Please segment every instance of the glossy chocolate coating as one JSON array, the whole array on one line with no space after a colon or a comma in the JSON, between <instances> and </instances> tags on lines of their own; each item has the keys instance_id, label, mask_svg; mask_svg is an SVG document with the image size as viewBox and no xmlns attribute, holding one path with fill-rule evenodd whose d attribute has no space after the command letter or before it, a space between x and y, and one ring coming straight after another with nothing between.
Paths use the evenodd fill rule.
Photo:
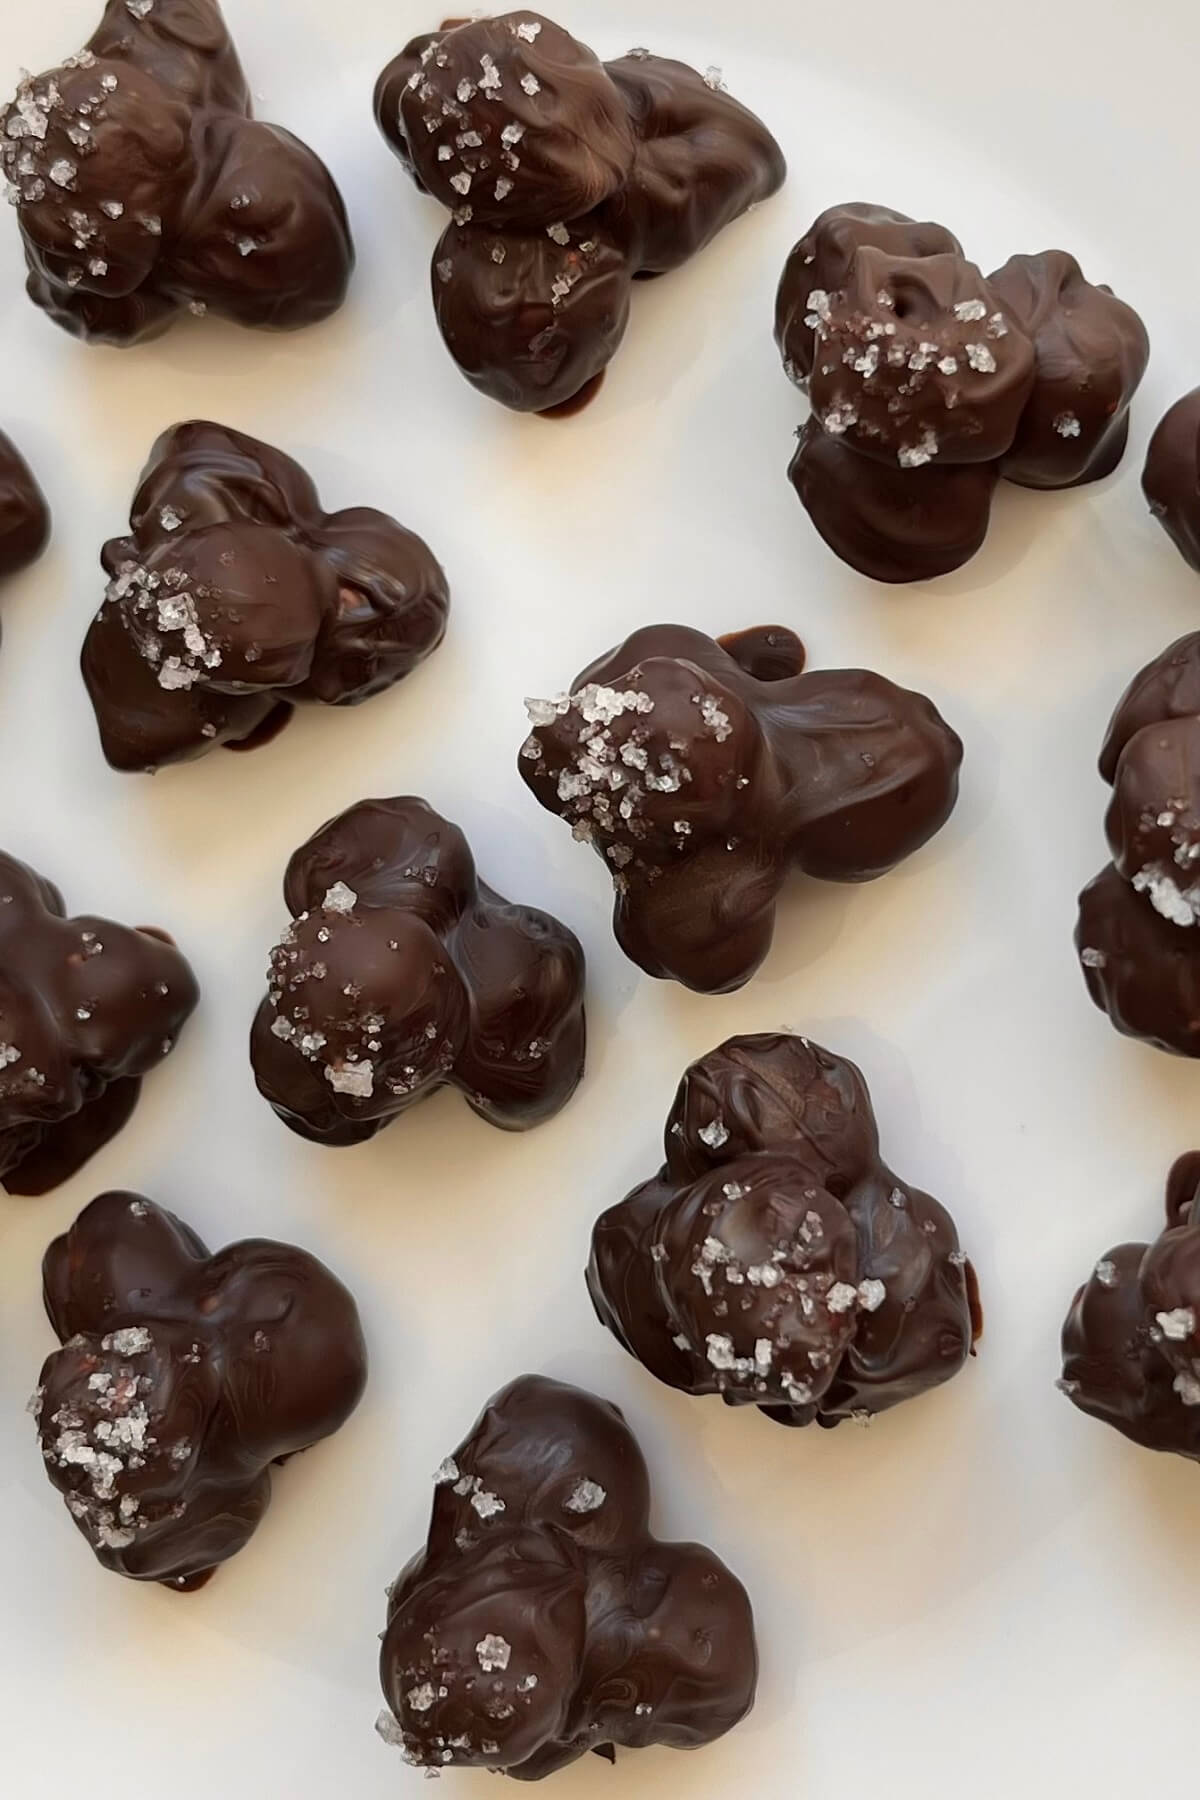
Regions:
<instances>
[{"instance_id":1,"label":"glossy chocolate coating","mask_svg":"<svg viewBox=\"0 0 1200 1800\"><path fill-rule=\"evenodd\" d=\"M1114 789L1104 825L1113 861L1082 893L1075 941L1089 992L1120 1032L1186 1056L1200 1056L1200 633L1193 632L1170 646L1136 675L1112 716L1100 760L1101 773Z\"/></svg>"},{"instance_id":2,"label":"glossy chocolate coating","mask_svg":"<svg viewBox=\"0 0 1200 1800\"><path fill-rule=\"evenodd\" d=\"M1065 252L1052 250L1034 256L1016 255L988 279L1007 312L1034 343L1036 378L1014 441L1001 466L1004 477L1017 484L1042 489L1058 489L1102 479L1119 465L1127 443L1130 404L1146 370L1149 354L1149 338L1140 317L1108 288L1087 282L1076 260Z\"/></svg>"},{"instance_id":3,"label":"glossy chocolate coating","mask_svg":"<svg viewBox=\"0 0 1200 1800\"><path fill-rule=\"evenodd\" d=\"M983 546L999 472L996 464L937 464L906 470L859 456L811 416L801 429L789 476L817 531L839 558L860 572L880 582L897 583L932 579L964 565Z\"/></svg>"},{"instance_id":4,"label":"glossy chocolate coating","mask_svg":"<svg viewBox=\"0 0 1200 1800\"><path fill-rule=\"evenodd\" d=\"M848 1417L876 1414L945 1382L961 1368L982 1330L976 1279L948 1212L932 1197L900 1181L880 1159L877 1127L862 1074L853 1064L801 1038L782 1034L732 1038L686 1071L667 1122L662 1170L596 1221L587 1280L600 1321L659 1379L692 1395L719 1393L728 1405L755 1405L783 1424L835 1426Z\"/></svg>"},{"instance_id":5,"label":"glossy chocolate coating","mask_svg":"<svg viewBox=\"0 0 1200 1800\"><path fill-rule=\"evenodd\" d=\"M753 1706L758 1658L750 1603L740 1583L711 1551L694 1544L662 1543L649 1533L650 1478L641 1453L618 1408L588 1393L542 1377L526 1375L495 1395L468 1437L435 1475L437 1486L426 1546L405 1568L392 1589L380 1661L382 1687L391 1711L381 1715L378 1730L418 1767L479 1766L531 1781L551 1774L591 1751L615 1761L615 1749L659 1745L688 1750L712 1742L736 1725Z\"/></svg>"},{"instance_id":6,"label":"glossy chocolate coating","mask_svg":"<svg viewBox=\"0 0 1200 1800\"><path fill-rule=\"evenodd\" d=\"M1200 1311L1200 1157L1192 1151L1179 1158L1168 1177L1165 1227L1154 1243L1125 1243L1105 1253L1075 1297L1062 1332L1063 1374L1060 1387L1077 1408L1110 1425L1141 1446L1200 1460L1200 1343L1196 1333Z\"/></svg>"},{"instance_id":7,"label":"glossy chocolate coating","mask_svg":"<svg viewBox=\"0 0 1200 1800\"><path fill-rule=\"evenodd\" d=\"M567 696L526 702L534 727L518 759L524 779L542 805L567 820L606 862L615 884L614 930L624 951L648 973L705 992L730 992L751 978L771 946L777 897L791 868L824 880L861 881L883 874L921 846L946 822L956 800L962 745L928 700L861 669L803 674L804 650L793 634L781 627L715 640L685 626L661 625L644 628L582 672ZM772 641L769 660L763 658L764 635Z\"/></svg>"},{"instance_id":8,"label":"glossy chocolate coating","mask_svg":"<svg viewBox=\"0 0 1200 1800\"><path fill-rule=\"evenodd\" d=\"M45 499L28 464L8 437L0 432L0 580L15 575L35 561L45 547L50 531L50 515Z\"/></svg>"},{"instance_id":9,"label":"glossy chocolate coating","mask_svg":"<svg viewBox=\"0 0 1200 1800\"><path fill-rule=\"evenodd\" d=\"M13 1194L40 1194L68 1179L125 1125L136 1104L142 1079L162 1062L197 1003L198 989L191 968L167 936L149 927L136 930L93 916L67 917L62 895L50 882L10 856L0 853L0 1184Z\"/></svg>"},{"instance_id":10,"label":"glossy chocolate coating","mask_svg":"<svg viewBox=\"0 0 1200 1800\"><path fill-rule=\"evenodd\" d=\"M329 172L313 152L282 128L253 120L251 96L217 0L109 0L100 25L83 51L42 76L23 79L16 98L0 117L0 167L14 191L33 301L74 336L122 346L160 334L180 307L213 312L250 326L292 329L318 322L342 305L355 258L342 200Z\"/></svg>"},{"instance_id":11,"label":"glossy chocolate coating","mask_svg":"<svg viewBox=\"0 0 1200 1800\"><path fill-rule=\"evenodd\" d=\"M364 801L328 823L291 858L283 890L293 921L271 955L269 997L259 1006L250 1051L259 1088L285 1123L305 1138L332 1146L365 1142L424 1097L447 1084L461 1089L473 1111L503 1129L520 1130L542 1123L565 1105L582 1077L585 1052L584 955L574 935L548 914L507 902L479 879L463 832L416 798Z\"/></svg>"},{"instance_id":12,"label":"glossy chocolate coating","mask_svg":"<svg viewBox=\"0 0 1200 1800\"><path fill-rule=\"evenodd\" d=\"M447 348L473 386L517 411L562 411L594 389L625 334L634 277L668 272L705 247L727 224L781 186L786 171L781 151L759 120L725 93L718 77L639 50L606 66L564 30L536 13L514 12L497 19L467 22L415 38L383 72L375 90L375 112L381 130L420 188L433 194L455 215L433 254L434 307Z\"/></svg>"},{"instance_id":13,"label":"glossy chocolate coating","mask_svg":"<svg viewBox=\"0 0 1200 1800\"><path fill-rule=\"evenodd\" d=\"M269 1467L333 1434L355 1409L366 1381L366 1353L354 1299L325 1266L300 1249L262 1239L240 1241L211 1256L195 1232L167 1210L133 1193L100 1195L47 1251L43 1267L46 1310L63 1347L46 1360L33 1406L48 1474L102 1565L132 1578L184 1589L197 1587L247 1543L266 1510L271 1494Z\"/></svg>"},{"instance_id":14,"label":"glossy chocolate coating","mask_svg":"<svg viewBox=\"0 0 1200 1800\"><path fill-rule=\"evenodd\" d=\"M358 704L396 683L434 650L444 635L449 599L444 573L423 541L386 515L365 507L326 515L310 477L283 452L217 424L191 421L166 431L154 445L131 510L131 534L106 543L101 562L111 578L104 602L83 643L82 666L108 762L120 770L148 770L203 755L218 744L246 745L281 708L284 723L294 703Z\"/></svg>"},{"instance_id":15,"label":"glossy chocolate coating","mask_svg":"<svg viewBox=\"0 0 1200 1800\"><path fill-rule=\"evenodd\" d=\"M1154 514L1191 567L1200 572L1200 387L1185 395L1168 411L1152 435L1142 480L1144 493Z\"/></svg>"}]
</instances>

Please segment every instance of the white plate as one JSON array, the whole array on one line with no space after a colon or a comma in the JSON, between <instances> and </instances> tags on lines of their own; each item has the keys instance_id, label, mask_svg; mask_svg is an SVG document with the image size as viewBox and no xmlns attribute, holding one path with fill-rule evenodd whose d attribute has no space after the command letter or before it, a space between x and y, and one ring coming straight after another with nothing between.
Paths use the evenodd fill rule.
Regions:
<instances>
[{"instance_id":1,"label":"white plate","mask_svg":"<svg viewBox=\"0 0 1200 1800\"><path fill-rule=\"evenodd\" d=\"M530 1368L584 1383L624 1405L653 1466L660 1531L708 1540L746 1581L758 1610L760 1701L747 1723L710 1750L588 1759L554 1781L559 1800L829 1796L848 1790L907 1800L1172 1790L1195 1759L1191 1672L1200 1654L1195 1473L1083 1420L1055 1392L1058 1328L1075 1285L1112 1241L1156 1232L1166 1165L1200 1136L1197 1070L1119 1039L1088 1002L1070 944L1076 891L1104 860L1096 753L1112 701L1139 664L1200 618L1200 586L1145 513L1137 478L1151 424L1200 374L1194 208L1197 9L1187 0L1104 8L1089 0L797 6L794 0L562 0L555 13L605 56L639 43L723 70L783 140L789 186L685 271L637 292L631 332L595 405L566 423L517 419L473 394L439 347L426 284L439 214L417 197L371 122L371 83L385 60L439 14L410 0L227 0L262 115L289 124L327 157L349 201L361 259L350 305L328 326L282 339L186 319L154 346L121 354L77 346L26 304L13 222L0 233L1 420L36 463L56 512L51 554L0 596L0 841L59 881L77 907L170 926L204 982L203 1008L126 1131L72 1183L45 1199L0 1201L0 1791L123 1800L383 1799L419 1781L373 1734L384 1586L425 1534L432 1471L501 1381ZM988 1322L980 1357L949 1386L863 1430L796 1433L656 1385L594 1322L581 1277L592 1218L655 1165L664 1115L684 1064L731 1033L789 1024L852 1056L868 1074L889 1161L951 1206L980 1274ZM944 833L895 875L858 892L795 882L765 972L737 997L705 1000L643 978L614 948L601 866L526 795L515 768L524 693L552 690L630 628L662 617L721 631L777 619L801 631L815 665L864 663L930 694L967 741L962 802ZM1124 468L1103 486L1051 497L1002 488L986 550L960 574L896 593L862 581L824 550L784 479L801 403L780 371L769 328L784 253L820 208L870 198L948 223L983 267L1058 243L1143 311L1155 347ZM368 1399L344 1432L276 1477L274 1505L252 1544L199 1595L185 1598L114 1579L96 1566L43 1475L24 1401L53 1342L38 1296L40 1253L92 1195L113 1184L139 1188L181 1211L215 1246L247 1232L286 1236L326 1257L358 1294L374 1357ZM307 464L329 505L380 504L426 535L449 569L456 608L447 645L412 680L355 713L306 712L272 748L136 779L106 770L77 670L78 644L101 591L96 551L123 524L142 458L162 426L203 414L276 442ZM591 1068L564 1116L523 1140L498 1135L447 1093L363 1149L323 1153L284 1131L254 1092L244 1042L276 929L285 857L322 819L364 795L417 791L466 828L489 881L568 920L590 956ZM0 16L0 71L52 66L95 26L98 0L8 0Z\"/></svg>"}]
</instances>

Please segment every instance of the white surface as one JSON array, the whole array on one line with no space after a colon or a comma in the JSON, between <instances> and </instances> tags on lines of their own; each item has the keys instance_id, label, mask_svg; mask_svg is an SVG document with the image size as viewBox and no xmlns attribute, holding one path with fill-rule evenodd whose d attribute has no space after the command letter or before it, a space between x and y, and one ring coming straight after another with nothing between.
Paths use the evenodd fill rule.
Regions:
<instances>
[{"instance_id":1,"label":"white surface","mask_svg":"<svg viewBox=\"0 0 1200 1800\"><path fill-rule=\"evenodd\" d=\"M652 1463L661 1532L710 1541L749 1585L759 1620L763 1678L755 1714L711 1750L590 1759L554 1781L557 1800L789 1800L855 1791L911 1800L1172 1790L1193 1763L1192 1671L1200 1654L1199 1477L1080 1418L1055 1392L1058 1327L1075 1285L1110 1242L1155 1232L1167 1163L1196 1140L1200 1071L1119 1039L1089 1003L1071 949L1075 893L1104 860L1095 755L1112 702L1135 667L1200 618L1200 586L1147 516L1136 483L1151 423L1199 375L1193 87L1200 37L1193 0L1013 0L994 10L943 0L798 7L795 0L563 0L555 12L606 56L638 43L724 71L781 137L792 163L787 189L687 270L637 293L632 329L597 403L572 422L521 421L473 395L439 347L426 286L437 223L375 133L368 102L377 69L438 11L407 0L227 0L261 112L293 127L328 158L348 198L361 258L350 306L323 329L278 339L189 319L156 346L120 354L76 346L25 303L12 221L0 233L1 418L42 473L57 519L50 556L0 598L0 841L62 883L72 904L174 929L204 983L203 1007L124 1135L57 1194L0 1204L0 1793L116 1800L365 1800L418 1792L418 1777L373 1735L384 1586L424 1536L433 1470L499 1383L528 1368L580 1381L624 1405ZM581 1277L592 1218L655 1165L663 1119L684 1064L731 1033L787 1023L863 1063L893 1165L951 1206L981 1278L988 1323L980 1358L947 1388L863 1430L796 1434L658 1386L594 1323ZM817 666L862 662L930 693L967 742L961 804L941 837L896 875L858 892L794 884L766 972L737 997L705 1000L644 979L614 948L601 866L525 793L515 769L524 693L554 690L611 641L658 617L720 631L777 619L799 629ZM786 251L819 208L850 197L879 200L950 224L983 267L1059 242L1142 310L1155 346L1125 468L1103 487L1054 497L1001 489L987 548L966 570L930 587L890 592L861 580L826 553L784 480L798 403L769 337L774 286ZM140 1188L178 1209L216 1246L248 1231L291 1238L325 1256L359 1296L374 1360L367 1401L344 1432L276 1477L274 1505L252 1545L195 1598L122 1583L96 1566L43 1475L24 1401L53 1342L38 1299L40 1253L92 1195L113 1184ZM141 461L160 427L200 413L287 448L313 471L329 506L378 503L426 535L449 568L456 608L447 645L412 680L353 714L309 710L272 748L137 779L106 770L77 670L78 643L102 590L96 551L123 523ZM323 1153L285 1132L254 1092L245 1050L290 851L325 817L366 794L418 791L467 829L488 880L567 919L590 956L592 1053L587 1084L561 1119L522 1140L495 1134L448 1093L360 1150ZM97 0L8 0L0 13L0 85L61 59L94 27ZM446 1790L478 1795L484 1777L452 1773Z\"/></svg>"}]
</instances>

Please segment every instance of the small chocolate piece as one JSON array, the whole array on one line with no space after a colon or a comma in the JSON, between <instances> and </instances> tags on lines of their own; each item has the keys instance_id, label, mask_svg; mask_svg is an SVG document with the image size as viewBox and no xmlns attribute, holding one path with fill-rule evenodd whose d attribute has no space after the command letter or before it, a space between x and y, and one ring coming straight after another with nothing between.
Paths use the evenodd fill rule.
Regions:
<instances>
[{"instance_id":1,"label":"small chocolate piece","mask_svg":"<svg viewBox=\"0 0 1200 1800\"><path fill-rule=\"evenodd\" d=\"M865 1082L855 1065L799 1037L780 1034L732 1038L686 1071L667 1122L663 1169L596 1221L587 1284L600 1320L657 1379L693 1395L719 1393L728 1405L755 1405L781 1424L835 1426L849 1417L869 1417L941 1384L959 1371L982 1331L977 1282L948 1212L932 1197L900 1181L880 1159L877 1128Z\"/></svg>"},{"instance_id":2,"label":"small chocolate piece","mask_svg":"<svg viewBox=\"0 0 1200 1800\"><path fill-rule=\"evenodd\" d=\"M1101 774L1114 788L1105 821L1112 862L1082 893L1075 942L1090 994L1122 1033L1187 1056L1200 1056L1200 717L1200 633L1190 634L1171 645L1138 674L1120 701L1110 723L1100 761Z\"/></svg>"},{"instance_id":3,"label":"small chocolate piece","mask_svg":"<svg viewBox=\"0 0 1200 1800\"><path fill-rule=\"evenodd\" d=\"M615 1747L693 1749L715 1741L745 1717L754 1702L757 1656L751 1605L741 1584L709 1549L693 1544L662 1543L649 1533L650 1478L640 1450L617 1407L577 1388L527 1375L496 1394L464 1443L441 1464L426 1546L403 1570L392 1590L379 1665L387 1707L376 1728L411 1764L428 1768L482 1767L524 1780L542 1779L591 1752L615 1762Z\"/></svg>"},{"instance_id":4,"label":"small chocolate piece","mask_svg":"<svg viewBox=\"0 0 1200 1800\"><path fill-rule=\"evenodd\" d=\"M1181 398L1166 414L1152 435L1142 480L1143 490L1153 512L1190 566L1200 572L1200 387Z\"/></svg>"},{"instance_id":5,"label":"small chocolate piece","mask_svg":"<svg viewBox=\"0 0 1200 1800\"><path fill-rule=\"evenodd\" d=\"M1154 1243L1125 1243L1105 1253L1075 1297L1062 1332L1063 1374L1059 1387L1078 1409L1110 1425L1141 1446L1200 1460L1200 1244L1200 1155L1191 1151L1178 1159L1167 1178L1166 1225Z\"/></svg>"},{"instance_id":6,"label":"small chocolate piece","mask_svg":"<svg viewBox=\"0 0 1200 1800\"><path fill-rule=\"evenodd\" d=\"M199 999L191 968L166 934L147 926L136 930L93 916L68 917L59 889L16 859L0 852L0 1183L12 1194L40 1195L69 1178L125 1125L135 1106L142 1081L168 1054Z\"/></svg>"},{"instance_id":7,"label":"small chocolate piece","mask_svg":"<svg viewBox=\"0 0 1200 1800\"><path fill-rule=\"evenodd\" d=\"M362 1143L442 1085L458 1087L476 1113L503 1129L523 1130L543 1122L565 1106L583 1075L585 1043L583 952L574 935L548 914L507 902L479 879L463 832L416 798L364 801L328 823L291 858L283 890L293 921L271 954L268 997L260 1007L252 1030L251 1055L258 1087L290 1129L313 1141L336 1146Z\"/></svg>"},{"instance_id":8,"label":"small chocolate piece","mask_svg":"<svg viewBox=\"0 0 1200 1800\"><path fill-rule=\"evenodd\" d=\"M0 432L0 579L15 575L37 560L45 547L50 531L50 515L45 499L28 464L8 437Z\"/></svg>"},{"instance_id":9,"label":"small chocolate piece","mask_svg":"<svg viewBox=\"0 0 1200 1800\"><path fill-rule=\"evenodd\" d=\"M804 647L782 627L714 640L686 627L660 624L638 632L579 675L568 695L526 702L534 730L520 751L520 772L540 803L569 822L606 862L615 884L614 930L624 951L648 973L705 992L730 992L751 978L771 946L777 897L792 866L821 880L862 881L883 874L923 845L947 820L955 802L962 745L928 700L865 670L804 673ZM772 640L769 662L762 655L764 636Z\"/></svg>"},{"instance_id":10,"label":"small chocolate piece","mask_svg":"<svg viewBox=\"0 0 1200 1800\"><path fill-rule=\"evenodd\" d=\"M216 0L109 0L100 25L85 49L45 75L23 78L14 101L0 115L0 168L12 187L29 270L28 295L65 330L92 341L125 346L161 334L181 307L217 313L246 325L290 329L319 322L342 305L355 259L343 202L329 172L313 152L284 129L253 120L250 92Z\"/></svg>"},{"instance_id":11,"label":"small chocolate piece","mask_svg":"<svg viewBox=\"0 0 1200 1800\"><path fill-rule=\"evenodd\" d=\"M432 653L444 635L449 599L444 573L423 541L386 515L365 507L326 515L310 477L284 453L215 423L189 422L165 431L153 448L131 511L131 534L106 544L101 562L111 578L104 602L83 643L82 666L108 763L121 770L148 770L203 755L218 744L249 748L286 721L293 703L356 704L386 690Z\"/></svg>"},{"instance_id":12,"label":"small chocolate piece","mask_svg":"<svg viewBox=\"0 0 1200 1800\"><path fill-rule=\"evenodd\" d=\"M321 1262L295 1247L258 1238L237 1242L211 1257L198 1235L173 1214L136 1194L112 1192L95 1199L47 1252L43 1266L45 1308L63 1347L46 1360L32 1405L48 1474L101 1564L117 1573L183 1590L198 1588L248 1541L264 1515L271 1496L270 1467L332 1435L355 1410L366 1380L366 1353L354 1299Z\"/></svg>"},{"instance_id":13,"label":"small chocolate piece","mask_svg":"<svg viewBox=\"0 0 1200 1800\"><path fill-rule=\"evenodd\" d=\"M1095 286L1085 279L1075 257L1054 249L1034 256L1016 255L988 279L1007 313L1034 343L1037 375L1014 442L1000 466L1006 480L1037 489L1056 489L1094 482L1112 473L1122 459L1128 438L1130 404L1145 372L1149 355L1149 338L1140 317L1105 286Z\"/></svg>"},{"instance_id":14,"label":"small chocolate piece","mask_svg":"<svg viewBox=\"0 0 1200 1800\"><path fill-rule=\"evenodd\" d=\"M450 353L473 386L515 410L563 413L591 397L626 331L633 278L673 270L705 246L731 221L779 188L786 173L781 151L759 120L726 94L719 75L638 51L607 65L560 27L536 13L513 12L496 19L449 23L439 33L417 36L383 72L375 90L375 113L382 132L415 181L452 211L454 219L433 253L432 291L438 323Z\"/></svg>"}]
</instances>

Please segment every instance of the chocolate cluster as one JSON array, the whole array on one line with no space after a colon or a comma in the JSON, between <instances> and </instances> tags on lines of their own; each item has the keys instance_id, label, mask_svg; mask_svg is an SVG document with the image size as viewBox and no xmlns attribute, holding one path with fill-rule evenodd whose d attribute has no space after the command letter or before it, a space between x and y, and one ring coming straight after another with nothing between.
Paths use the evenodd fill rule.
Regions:
<instances>
[{"instance_id":1,"label":"chocolate cluster","mask_svg":"<svg viewBox=\"0 0 1200 1800\"><path fill-rule=\"evenodd\" d=\"M1190 566L1200 572L1200 387L1183 396L1167 413L1151 438L1143 476L1143 489L1152 510Z\"/></svg>"},{"instance_id":2,"label":"chocolate cluster","mask_svg":"<svg viewBox=\"0 0 1200 1800\"><path fill-rule=\"evenodd\" d=\"M46 1310L63 1347L47 1359L32 1404L48 1475L102 1565L120 1574L185 1590L199 1587L249 1540L268 1507L271 1467L338 1430L359 1402L366 1379L366 1354L354 1299L324 1265L299 1248L262 1239L242 1240L211 1256L192 1228L141 1195L113 1192L95 1199L47 1252L43 1267Z\"/></svg>"},{"instance_id":3,"label":"chocolate cluster","mask_svg":"<svg viewBox=\"0 0 1200 1800\"><path fill-rule=\"evenodd\" d=\"M616 1748L697 1748L720 1737L747 1715L754 1698L758 1665L752 1615L744 1588L712 1552L698 1545L661 1543L649 1531L650 1480L642 1454L617 1407L577 1388L528 1375L497 1393L464 1443L440 1466L428 1540L392 1588L379 1666L388 1707L377 1728L412 1764L436 1771L452 1765L482 1767L525 1780L541 1779L591 1752L615 1761Z\"/></svg>"},{"instance_id":4,"label":"chocolate cluster","mask_svg":"<svg viewBox=\"0 0 1200 1800\"><path fill-rule=\"evenodd\" d=\"M1058 1385L1078 1409L1110 1425L1142 1447L1200 1459L1200 1151L1180 1156L1167 1177L1165 1228L1153 1243L1124 1243L1110 1250L1096 1263L1088 1281L1077 1291L1062 1332L1063 1377Z\"/></svg>"},{"instance_id":5,"label":"chocolate cluster","mask_svg":"<svg viewBox=\"0 0 1200 1800\"><path fill-rule=\"evenodd\" d=\"M950 1215L937 1200L897 1178L880 1158L877 1127L865 1081L854 1064L799 1037L781 1034L732 1038L686 1071L667 1122L664 1167L596 1222L587 1285L601 1321L657 1379L693 1395L720 1394L728 1405L755 1405L781 1424L835 1426L848 1418L867 1418L939 1385L958 1372L982 1332L977 1283Z\"/></svg>"},{"instance_id":6,"label":"chocolate cluster","mask_svg":"<svg viewBox=\"0 0 1200 1800\"><path fill-rule=\"evenodd\" d=\"M438 1088L456 1086L477 1114L503 1129L522 1130L544 1122L566 1104L582 1077L585 1056L584 957L575 935L549 914L508 902L480 880L464 834L418 798L363 801L324 826L290 860L283 891L292 920L270 956L269 991L252 1026L251 1055L258 1087L286 1125L312 1141L341 1147L365 1141Z\"/></svg>"},{"instance_id":7,"label":"chocolate cluster","mask_svg":"<svg viewBox=\"0 0 1200 1800\"><path fill-rule=\"evenodd\" d=\"M197 1003L198 989L191 968L166 934L148 926L136 930L93 916L67 917L62 896L53 884L10 856L0 853L0 1184L12 1194L39 1195L66 1180L125 1126L137 1103L142 1079L163 1062Z\"/></svg>"},{"instance_id":8,"label":"chocolate cluster","mask_svg":"<svg viewBox=\"0 0 1200 1800\"><path fill-rule=\"evenodd\" d=\"M203 755L220 743L246 750L277 734L299 702L356 705L398 682L439 645L450 605L445 574L423 541L383 513L363 507L326 515L309 475L284 453L218 424L192 421L165 431L153 448L132 506L130 535L106 543L101 560L110 579L106 597L84 640L82 667L108 763L120 770L148 770Z\"/></svg>"},{"instance_id":9,"label":"chocolate cluster","mask_svg":"<svg viewBox=\"0 0 1200 1800\"><path fill-rule=\"evenodd\" d=\"M776 336L787 374L811 397L812 414L801 430L789 475L817 530L838 556L860 572L886 583L928 579L962 566L983 544L998 479L1037 489L1065 488L1101 479L1115 469L1126 449L1129 407L1148 362L1149 341L1139 316L1107 288L1087 282L1074 258L1061 251L1015 256L986 279L948 229L883 208L858 203L832 208L819 217L788 258L777 297Z\"/></svg>"},{"instance_id":10,"label":"chocolate cluster","mask_svg":"<svg viewBox=\"0 0 1200 1800\"><path fill-rule=\"evenodd\" d=\"M416 182L454 215L433 255L432 291L437 320L448 349L464 375L481 392L518 411L546 412L580 405L591 396L626 332L634 278L668 273L705 247L727 224L781 187L786 171L782 152L760 121L726 92L718 69L703 73L640 49L606 65L565 30L537 13L513 12L498 18L464 22L415 38L380 76L374 100L379 127Z\"/></svg>"},{"instance_id":11,"label":"chocolate cluster","mask_svg":"<svg viewBox=\"0 0 1200 1800\"><path fill-rule=\"evenodd\" d=\"M863 670L804 673L805 650L793 633L776 626L714 640L691 628L661 624L637 632L582 673L567 694L526 702L533 729L519 753L522 776L542 806L562 817L606 861L615 885L614 930L623 949L647 973L705 992L730 992L751 978L771 947L777 897L792 868L821 879L854 883L880 876L920 847L945 823L955 803L962 745L928 700Z\"/></svg>"},{"instance_id":12,"label":"chocolate cluster","mask_svg":"<svg viewBox=\"0 0 1200 1800\"><path fill-rule=\"evenodd\" d=\"M1136 676L1113 714L1101 754L1099 771L1114 789L1104 822L1112 861L1080 895L1076 945L1089 992L1120 1032L1185 1056L1200 1056L1200 633L1191 633L1173 643Z\"/></svg>"},{"instance_id":13,"label":"chocolate cluster","mask_svg":"<svg viewBox=\"0 0 1200 1800\"><path fill-rule=\"evenodd\" d=\"M15 99L0 113L0 166L15 205L26 255L29 295L59 326L86 340L126 346L161 334L182 306L257 327L296 328L320 321L341 306L355 260L344 205L330 174L315 154L283 128L253 120L250 92L217 0L108 0L101 23L84 49L44 75L23 77Z\"/></svg>"},{"instance_id":14,"label":"chocolate cluster","mask_svg":"<svg viewBox=\"0 0 1200 1800\"><path fill-rule=\"evenodd\" d=\"M50 515L45 499L28 464L9 438L0 432L0 580L17 574L36 560L46 545L50 530Z\"/></svg>"}]
</instances>

